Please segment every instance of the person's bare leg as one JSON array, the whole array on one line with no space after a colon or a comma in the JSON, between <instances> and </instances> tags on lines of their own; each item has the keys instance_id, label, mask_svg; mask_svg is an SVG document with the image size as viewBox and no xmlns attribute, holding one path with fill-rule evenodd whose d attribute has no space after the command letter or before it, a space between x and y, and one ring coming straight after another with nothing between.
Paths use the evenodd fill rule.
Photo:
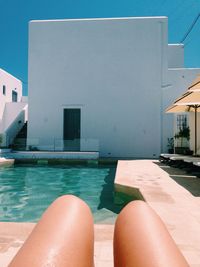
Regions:
<instances>
[{"instance_id":1,"label":"person's bare leg","mask_svg":"<svg viewBox=\"0 0 200 267\"><path fill-rule=\"evenodd\" d=\"M114 266L117 267L190 267L174 242L165 226L157 214L143 201L133 201L126 206L121 212L118 217L115 225L114 238Z\"/></svg>"},{"instance_id":2,"label":"person's bare leg","mask_svg":"<svg viewBox=\"0 0 200 267\"><path fill-rule=\"evenodd\" d=\"M93 219L89 207L80 199L71 195L67 195L59 198L51 204L49 208L47 209L29 237L8 267L45 267L49 266L58 267L93 267L93 254L94 240Z\"/></svg>"}]
</instances>

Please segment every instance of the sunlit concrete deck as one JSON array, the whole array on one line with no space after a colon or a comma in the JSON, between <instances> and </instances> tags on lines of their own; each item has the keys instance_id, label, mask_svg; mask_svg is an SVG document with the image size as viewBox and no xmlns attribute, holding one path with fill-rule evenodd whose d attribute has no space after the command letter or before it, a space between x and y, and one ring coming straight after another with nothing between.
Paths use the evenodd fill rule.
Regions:
<instances>
[{"instance_id":1,"label":"sunlit concrete deck","mask_svg":"<svg viewBox=\"0 0 200 267\"><path fill-rule=\"evenodd\" d=\"M148 160L131 160L129 161L119 161L116 174L115 183L116 190L129 193L134 195L136 193L138 198L143 198L159 215L164 222L175 241L190 265L190 267L200 267L200 208L200 198L194 196L188 191L174 181L165 170L171 167L164 165L159 167L159 162ZM23 243L35 224L25 223L0 223L0 266L5 267ZM95 267L113 267L112 245L114 225L95 225ZM179 176L183 175L181 172Z\"/></svg>"},{"instance_id":2,"label":"sunlit concrete deck","mask_svg":"<svg viewBox=\"0 0 200 267\"><path fill-rule=\"evenodd\" d=\"M191 267L195 267L200 266L200 203L199 198L195 197L188 191L170 178L169 174L158 166L158 162L154 162L149 160L138 160L134 161L119 161L115 181L115 186L116 190L121 190L122 187L124 193L127 187L129 195L131 192L130 188L133 188L132 193L134 194L135 191L139 192L138 195L142 195L146 202L154 209L164 222L173 238L187 260ZM167 165L163 167L169 168Z\"/></svg>"},{"instance_id":3,"label":"sunlit concrete deck","mask_svg":"<svg viewBox=\"0 0 200 267\"><path fill-rule=\"evenodd\" d=\"M0 267L7 267L11 260L25 241L27 237L31 232L35 225L34 223L9 223L1 222L0 225ZM114 225L95 225L95 254L94 252L95 267L112 267L112 245Z\"/></svg>"}]
</instances>

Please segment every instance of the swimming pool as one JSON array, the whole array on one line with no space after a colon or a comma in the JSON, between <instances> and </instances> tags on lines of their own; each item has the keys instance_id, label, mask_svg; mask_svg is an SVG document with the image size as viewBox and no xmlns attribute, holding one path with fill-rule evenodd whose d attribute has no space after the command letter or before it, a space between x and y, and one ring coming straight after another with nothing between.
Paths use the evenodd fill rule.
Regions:
<instances>
[{"instance_id":1,"label":"swimming pool","mask_svg":"<svg viewBox=\"0 0 200 267\"><path fill-rule=\"evenodd\" d=\"M25 222L34 222L38 221L45 209L58 197L65 194L72 194L77 196L84 200L90 207L93 213L94 221L100 223L111 223L115 221L116 216L126 203L127 199L122 200L121 205L114 205L114 195L113 184L116 167L115 165L95 166L71 166L67 165L61 166L52 166L48 165L44 166L38 166L17 165L9 167L0 167L0 221Z\"/></svg>"}]
</instances>

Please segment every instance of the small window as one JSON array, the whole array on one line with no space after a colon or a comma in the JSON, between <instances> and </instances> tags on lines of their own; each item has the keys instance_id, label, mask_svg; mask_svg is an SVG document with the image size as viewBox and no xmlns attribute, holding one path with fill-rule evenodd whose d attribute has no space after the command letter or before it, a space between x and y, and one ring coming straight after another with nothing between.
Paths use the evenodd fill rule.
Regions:
<instances>
[{"instance_id":1,"label":"small window","mask_svg":"<svg viewBox=\"0 0 200 267\"><path fill-rule=\"evenodd\" d=\"M17 102L17 96L18 98L17 92L13 91L12 92L12 102Z\"/></svg>"},{"instance_id":2,"label":"small window","mask_svg":"<svg viewBox=\"0 0 200 267\"><path fill-rule=\"evenodd\" d=\"M3 85L3 95L6 95L6 87L7 86Z\"/></svg>"},{"instance_id":3,"label":"small window","mask_svg":"<svg viewBox=\"0 0 200 267\"><path fill-rule=\"evenodd\" d=\"M177 132L183 129L184 128L188 127L188 118L186 114L181 114L180 116L178 113L177 118L177 124L176 122L177 128Z\"/></svg>"}]
</instances>

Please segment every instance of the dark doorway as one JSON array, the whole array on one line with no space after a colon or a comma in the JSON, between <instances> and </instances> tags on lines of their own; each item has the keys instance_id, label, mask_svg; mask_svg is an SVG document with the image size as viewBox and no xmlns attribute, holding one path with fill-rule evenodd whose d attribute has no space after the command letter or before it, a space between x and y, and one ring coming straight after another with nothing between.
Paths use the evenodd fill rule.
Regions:
<instances>
[{"instance_id":1,"label":"dark doorway","mask_svg":"<svg viewBox=\"0 0 200 267\"><path fill-rule=\"evenodd\" d=\"M12 102L17 102L18 98L18 96L17 92L13 91L12 92Z\"/></svg>"},{"instance_id":2,"label":"dark doorway","mask_svg":"<svg viewBox=\"0 0 200 267\"><path fill-rule=\"evenodd\" d=\"M63 132L64 146L64 150L69 151L80 151L80 128L81 110L79 109L64 109L64 115Z\"/></svg>"}]
</instances>

